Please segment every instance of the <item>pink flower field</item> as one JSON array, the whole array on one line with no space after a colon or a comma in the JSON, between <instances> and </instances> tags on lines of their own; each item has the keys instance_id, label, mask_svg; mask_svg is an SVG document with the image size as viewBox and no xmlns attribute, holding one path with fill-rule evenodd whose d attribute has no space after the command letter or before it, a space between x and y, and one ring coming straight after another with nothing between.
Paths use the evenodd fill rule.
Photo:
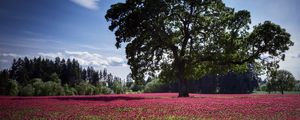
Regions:
<instances>
[{"instance_id":1,"label":"pink flower field","mask_svg":"<svg viewBox=\"0 0 300 120\"><path fill-rule=\"evenodd\" d=\"M171 120L184 119L237 119L264 119L279 120L288 119L293 120L300 119L300 94L294 94L285 95L275 94L267 95L245 94L237 95L205 94L191 94L191 98L177 98L177 93L152 93L150 94L132 94L110 95L86 96L62 96L40 97L0 97L0 119L9 119L13 120L20 119L105 119L103 120L110 119L116 120L121 119L126 119L130 120L135 119L167 119Z\"/></svg>"}]
</instances>

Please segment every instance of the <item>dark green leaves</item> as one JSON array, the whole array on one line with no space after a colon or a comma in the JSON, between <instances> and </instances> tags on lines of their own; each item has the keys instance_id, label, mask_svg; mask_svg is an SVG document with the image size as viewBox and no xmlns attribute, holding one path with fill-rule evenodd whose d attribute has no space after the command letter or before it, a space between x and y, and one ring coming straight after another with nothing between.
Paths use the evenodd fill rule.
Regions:
<instances>
[{"instance_id":1,"label":"dark green leaves","mask_svg":"<svg viewBox=\"0 0 300 120\"><path fill-rule=\"evenodd\" d=\"M167 64L168 67L164 67L164 71L168 68L171 72L175 72L176 65L182 64L185 72L183 73L186 79L191 78L201 73L205 74L209 71L217 71L213 69L224 71L230 69L243 69L246 63L251 63L260 58L262 54L266 54L273 58L278 57L283 60L284 58L284 53L293 43L290 39L290 35L278 25L267 21L255 27L253 32L249 33L249 24L251 23L250 12L243 10L235 12L233 8L226 7L224 3L220 0L128 0L124 3L118 3L111 6L105 17L110 23L109 29L115 32L116 40L116 47L119 48L122 43L128 43L126 47L126 51L128 62L132 69L133 76L143 77L144 73L151 72L162 69L162 63ZM227 66L229 69L222 69Z\"/></svg>"}]
</instances>

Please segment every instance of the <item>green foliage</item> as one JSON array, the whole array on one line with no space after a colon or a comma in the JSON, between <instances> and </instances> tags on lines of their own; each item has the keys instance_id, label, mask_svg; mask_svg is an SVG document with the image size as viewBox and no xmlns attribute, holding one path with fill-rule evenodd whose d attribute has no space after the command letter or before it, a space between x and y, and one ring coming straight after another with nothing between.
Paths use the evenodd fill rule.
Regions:
<instances>
[{"instance_id":1,"label":"green foliage","mask_svg":"<svg viewBox=\"0 0 300 120\"><path fill-rule=\"evenodd\" d=\"M115 94L121 94L125 93L125 88L122 84L121 81L117 80L116 80L113 82L112 89Z\"/></svg>"},{"instance_id":2,"label":"green foliage","mask_svg":"<svg viewBox=\"0 0 300 120\"><path fill-rule=\"evenodd\" d=\"M108 87L104 85L98 84L95 88L95 94L111 94L113 91Z\"/></svg>"},{"instance_id":3,"label":"green foliage","mask_svg":"<svg viewBox=\"0 0 300 120\"><path fill-rule=\"evenodd\" d=\"M163 82L162 83L159 79L155 79L150 82L146 84L144 91L144 92L148 93L146 92L153 93L158 92L156 93L161 92L165 92L166 90L166 88L167 84Z\"/></svg>"},{"instance_id":4,"label":"green foliage","mask_svg":"<svg viewBox=\"0 0 300 120\"><path fill-rule=\"evenodd\" d=\"M34 95L41 96L39 95L43 95L44 86L44 82L41 80L43 79L37 78L34 79L30 82L33 82L32 85L35 89L35 91Z\"/></svg>"},{"instance_id":5,"label":"green foliage","mask_svg":"<svg viewBox=\"0 0 300 120\"><path fill-rule=\"evenodd\" d=\"M77 93L76 89L72 87L68 87L70 86L67 84L65 84L63 88L64 88L65 94L66 95L76 95Z\"/></svg>"},{"instance_id":6,"label":"green foliage","mask_svg":"<svg viewBox=\"0 0 300 120\"><path fill-rule=\"evenodd\" d=\"M42 91L42 95L50 96L63 95L64 95L64 90L61 86L61 85L55 82L51 81L48 81L44 83L44 87Z\"/></svg>"},{"instance_id":7,"label":"green foliage","mask_svg":"<svg viewBox=\"0 0 300 120\"><path fill-rule=\"evenodd\" d=\"M87 82L83 81L81 82L77 85L75 87L76 91L78 95L88 95L103 94L111 94L113 91L109 88L107 86L100 84L96 84L98 85L94 86L91 84ZM118 92L120 92L119 90Z\"/></svg>"},{"instance_id":8,"label":"green foliage","mask_svg":"<svg viewBox=\"0 0 300 120\"><path fill-rule=\"evenodd\" d=\"M17 81L15 80L9 80L8 83L8 88L7 86L8 91L8 95L15 96L17 96L19 92L18 85Z\"/></svg>"},{"instance_id":9,"label":"green foliage","mask_svg":"<svg viewBox=\"0 0 300 120\"><path fill-rule=\"evenodd\" d=\"M78 95L93 95L95 90L95 87L87 82L83 81L81 82L77 85L75 86L76 92L77 90Z\"/></svg>"},{"instance_id":10,"label":"green foliage","mask_svg":"<svg viewBox=\"0 0 300 120\"><path fill-rule=\"evenodd\" d=\"M267 85L263 85L261 86L260 87L260 91L267 91Z\"/></svg>"},{"instance_id":11,"label":"green foliage","mask_svg":"<svg viewBox=\"0 0 300 120\"><path fill-rule=\"evenodd\" d=\"M52 75L51 75L49 80L54 80L52 81L42 82L44 81L40 78L35 78L31 80L30 81L28 85L31 85L34 89L34 94L32 95L39 96L50 96L61 95L65 95L64 89L63 88L60 84L59 78L58 80L53 73Z\"/></svg>"},{"instance_id":12,"label":"green foliage","mask_svg":"<svg viewBox=\"0 0 300 120\"><path fill-rule=\"evenodd\" d=\"M52 81L57 83L61 83L61 81L59 77L56 73L54 73L50 75L50 81Z\"/></svg>"},{"instance_id":13,"label":"green foliage","mask_svg":"<svg viewBox=\"0 0 300 120\"><path fill-rule=\"evenodd\" d=\"M137 84L135 81L135 84L134 82L130 88L133 92L143 91L145 86L143 85Z\"/></svg>"},{"instance_id":14,"label":"green foliage","mask_svg":"<svg viewBox=\"0 0 300 120\"><path fill-rule=\"evenodd\" d=\"M111 94L112 92L112 91L109 87L105 86L101 86L100 89L100 93L103 94Z\"/></svg>"},{"instance_id":15,"label":"green foliage","mask_svg":"<svg viewBox=\"0 0 300 120\"><path fill-rule=\"evenodd\" d=\"M30 84L28 84L24 87L22 87L22 89L20 91L20 95L23 96L33 96L35 92L35 91L34 87Z\"/></svg>"},{"instance_id":16,"label":"green foliage","mask_svg":"<svg viewBox=\"0 0 300 120\"><path fill-rule=\"evenodd\" d=\"M293 89L295 86L296 81L293 75L289 71L285 70L277 70L279 71L274 71L272 72L270 77L272 78L268 81L267 86L267 90L268 92L277 91L281 91L282 95L284 91L289 91L293 90Z\"/></svg>"},{"instance_id":17,"label":"green foliage","mask_svg":"<svg viewBox=\"0 0 300 120\"><path fill-rule=\"evenodd\" d=\"M87 88L86 93L86 95L94 95L95 93L94 94L95 88L94 86L90 84Z\"/></svg>"}]
</instances>

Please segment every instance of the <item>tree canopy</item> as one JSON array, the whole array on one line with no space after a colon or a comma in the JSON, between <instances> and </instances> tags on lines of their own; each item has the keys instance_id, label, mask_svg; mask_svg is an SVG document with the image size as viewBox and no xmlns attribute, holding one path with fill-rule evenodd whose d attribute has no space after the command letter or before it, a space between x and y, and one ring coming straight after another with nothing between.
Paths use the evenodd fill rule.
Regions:
<instances>
[{"instance_id":1,"label":"tree canopy","mask_svg":"<svg viewBox=\"0 0 300 120\"><path fill-rule=\"evenodd\" d=\"M250 13L246 10L236 11L232 8L228 7L220 0L126 0L126 2L113 4L107 12L105 18L111 23L109 29L115 33L116 39L116 47L120 48L122 43L127 43L126 48L126 56L132 72L132 76L137 80L143 78L145 74L149 74L167 67L167 71L171 71L179 82L179 96L184 97L188 96L187 83L186 81L196 76L202 76L207 73L227 71L242 67L247 67L247 63L251 63L259 61L269 67L266 68L278 67L278 60L284 60L284 53L293 43L290 39L290 34L284 29L272 22L266 21L255 26L251 32L249 32L249 26L251 22Z\"/></svg>"},{"instance_id":2,"label":"tree canopy","mask_svg":"<svg viewBox=\"0 0 300 120\"><path fill-rule=\"evenodd\" d=\"M274 91L280 91L283 95L284 93L284 91L291 90L295 87L296 80L295 79L295 78L292 73L286 70L278 70L276 71L272 71L272 73L269 80L267 84L267 89L269 92Z\"/></svg>"}]
</instances>

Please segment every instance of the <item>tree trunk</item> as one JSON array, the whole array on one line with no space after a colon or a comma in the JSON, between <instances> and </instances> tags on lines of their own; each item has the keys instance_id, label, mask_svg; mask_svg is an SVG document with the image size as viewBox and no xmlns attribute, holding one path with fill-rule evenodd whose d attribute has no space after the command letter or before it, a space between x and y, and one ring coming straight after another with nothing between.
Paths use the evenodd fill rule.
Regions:
<instances>
[{"instance_id":1,"label":"tree trunk","mask_svg":"<svg viewBox=\"0 0 300 120\"><path fill-rule=\"evenodd\" d=\"M179 82L179 93L178 97L189 97L188 87L187 82L187 80L181 79Z\"/></svg>"},{"instance_id":2,"label":"tree trunk","mask_svg":"<svg viewBox=\"0 0 300 120\"><path fill-rule=\"evenodd\" d=\"M284 95L284 86L283 88L282 83L280 83L279 89L282 95L283 93Z\"/></svg>"},{"instance_id":3,"label":"tree trunk","mask_svg":"<svg viewBox=\"0 0 300 120\"><path fill-rule=\"evenodd\" d=\"M185 63L183 62L179 62L181 63L177 64L177 69L176 76L178 81L179 89L179 93L178 97L189 97L188 88L187 80L184 79L184 69Z\"/></svg>"}]
</instances>

